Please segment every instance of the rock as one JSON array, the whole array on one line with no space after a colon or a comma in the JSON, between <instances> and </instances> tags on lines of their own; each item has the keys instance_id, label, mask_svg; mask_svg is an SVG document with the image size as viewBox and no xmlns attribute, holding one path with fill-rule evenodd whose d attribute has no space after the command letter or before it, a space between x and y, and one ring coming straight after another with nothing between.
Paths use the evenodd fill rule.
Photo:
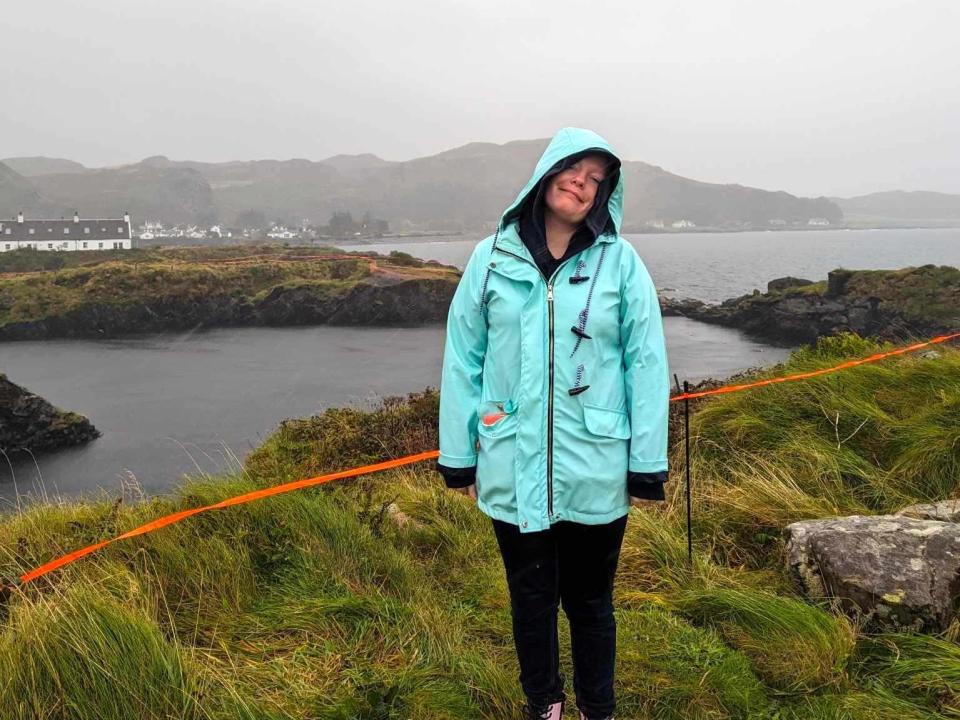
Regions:
<instances>
[{"instance_id":1,"label":"rock","mask_svg":"<svg viewBox=\"0 0 960 720\"><path fill-rule=\"evenodd\" d=\"M703 322L733 327L771 343L790 345L813 343L820 337L850 332L896 342L915 342L917 338L954 332L960 325L960 270L946 267L926 271L925 267L895 271L858 271L835 269L829 273L825 292L816 287L797 289L810 282L801 278L785 277L770 281L767 293L755 292L724 300L718 304L706 304L692 300L661 300L663 315L682 315Z\"/></svg>"},{"instance_id":2,"label":"rock","mask_svg":"<svg viewBox=\"0 0 960 720\"><path fill-rule=\"evenodd\" d=\"M769 281L767 285L767 291L768 293L789 288L814 284L814 281L791 276L787 276Z\"/></svg>"},{"instance_id":3,"label":"rock","mask_svg":"<svg viewBox=\"0 0 960 720\"><path fill-rule=\"evenodd\" d=\"M85 417L58 409L42 398L11 382L0 373L0 451L9 452L27 450L34 452L51 451L67 446L82 444L100 436L100 432Z\"/></svg>"},{"instance_id":4,"label":"rock","mask_svg":"<svg viewBox=\"0 0 960 720\"><path fill-rule=\"evenodd\" d=\"M867 623L883 627L905 627L910 629L938 632L947 628L954 616L954 604L960 593L960 525L894 515L856 516L795 522L785 528L787 559L790 568L808 596L834 598L846 611L858 610L865 614Z\"/></svg>"},{"instance_id":5,"label":"rock","mask_svg":"<svg viewBox=\"0 0 960 720\"><path fill-rule=\"evenodd\" d=\"M13 322L0 326L0 342L11 340L34 340L65 337L100 338L116 337L141 333L178 331L213 327L310 325L413 326L444 321L457 284L454 278L395 278L376 274L343 291L333 292L317 285L277 286L261 297L247 298L218 293L200 297L189 296L164 298L149 302L87 304L36 320Z\"/></svg>"},{"instance_id":6,"label":"rock","mask_svg":"<svg viewBox=\"0 0 960 720\"><path fill-rule=\"evenodd\" d=\"M896 512L895 515L919 519L932 520L943 522L960 523L960 500L946 500L935 503L916 504L905 507Z\"/></svg>"},{"instance_id":7,"label":"rock","mask_svg":"<svg viewBox=\"0 0 960 720\"><path fill-rule=\"evenodd\" d=\"M845 294L847 283L853 275L853 271L844 269L836 269L828 273L828 279L827 296L834 297Z\"/></svg>"}]
</instances>

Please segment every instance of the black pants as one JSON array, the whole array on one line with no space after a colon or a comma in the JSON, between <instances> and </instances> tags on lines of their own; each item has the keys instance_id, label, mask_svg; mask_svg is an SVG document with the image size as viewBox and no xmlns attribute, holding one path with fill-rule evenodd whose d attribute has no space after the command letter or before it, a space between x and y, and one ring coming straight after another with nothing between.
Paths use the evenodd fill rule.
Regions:
<instances>
[{"instance_id":1,"label":"black pants","mask_svg":"<svg viewBox=\"0 0 960 720\"><path fill-rule=\"evenodd\" d=\"M560 602L569 621L574 672L573 684L577 705L588 718L602 718L613 713L615 704L613 687L616 644L616 628L612 599L613 583L627 520L626 515L607 524L589 525L560 520L545 531L521 534L516 525L493 519L493 524L504 563L510 594L514 637L520 668L519 680L526 696L535 703L548 704L565 698L559 664L557 617Z\"/></svg>"}]
</instances>

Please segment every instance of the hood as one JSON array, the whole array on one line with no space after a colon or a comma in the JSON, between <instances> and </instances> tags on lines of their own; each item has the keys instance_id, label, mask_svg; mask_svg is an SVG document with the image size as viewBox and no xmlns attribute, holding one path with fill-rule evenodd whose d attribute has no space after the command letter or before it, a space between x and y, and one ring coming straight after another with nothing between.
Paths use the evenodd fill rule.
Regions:
<instances>
[{"instance_id":1,"label":"hood","mask_svg":"<svg viewBox=\"0 0 960 720\"><path fill-rule=\"evenodd\" d=\"M620 160L607 141L595 132L586 129L567 127L561 129L554 135L538 161L533 173L510 206L502 213L498 227L498 233L521 214L528 195L538 207L542 202L542 181L572 164L581 156L593 152L600 152L611 156L615 161L616 169L609 174L597 192L597 201L585 220L595 236L611 229L614 236L619 234L622 220L623 182L620 170ZM603 197L607 200L604 206Z\"/></svg>"}]
</instances>

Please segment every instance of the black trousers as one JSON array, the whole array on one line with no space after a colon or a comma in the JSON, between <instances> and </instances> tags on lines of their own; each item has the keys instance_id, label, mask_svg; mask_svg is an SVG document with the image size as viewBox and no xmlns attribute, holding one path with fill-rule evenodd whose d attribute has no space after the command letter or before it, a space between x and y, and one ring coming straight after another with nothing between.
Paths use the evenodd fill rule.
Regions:
<instances>
[{"instance_id":1,"label":"black trousers","mask_svg":"<svg viewBox=\"0 0 960 720\"><path fill-rule=\"evenodd\" d=\"M627 519L626 515L607 524L593 525L562 521L553 524L547 531L520 533L517 525L493 519L493 524L503 560L510 594L514 637L520 669L519 679L525 695L533 702L546 705L566 698L559 669L558 608L561 603L569 622L574 673L573 684L577 706L589 718L602 718L613 713L615 706L613 682L616 647L616 628L612 599L613 584Z\"/></svg>"}]
</instances>

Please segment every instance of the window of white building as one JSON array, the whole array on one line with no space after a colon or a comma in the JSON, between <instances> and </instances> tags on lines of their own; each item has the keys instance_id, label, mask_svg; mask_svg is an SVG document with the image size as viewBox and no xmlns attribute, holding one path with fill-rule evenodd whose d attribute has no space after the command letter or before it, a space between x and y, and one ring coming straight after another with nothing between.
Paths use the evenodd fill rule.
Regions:
<instances>
[{"instance_id":1,"label":"window of white building","mask_svg":"<svg viewBox=\"0 0 960 720\"><path fill-rule=\"evenodd\" d=\"M88 243L87 242L83 242L82 245L83 249L86 249L88 245Z\"/></svg>"},{"instance_id":2,"label":"window of white building","mask_svg":"<svg viewBox=\"0 0 960 720\"><path fill-rule=\"evenodd\" d=\"M98 244L98 248L102 249L103 247L103 242L99 242Z\"/></svg>"},{"instance_id":3,"label":"window of white building","mask_svg":"<svg viewBox=\"0 0 960 720\"><path fill-rule=\"evenodd\" d=\"M35 233L35 229L31 227L31 228L28 229L28 234L32 235Z\"/></svg>"},{"instance_id":4,"label":"window of white building","mask_svg":"<svg viewBox=\"0 0 960 720\"><path fill-rule=\"evenodd\" d=\"M69 234L70 231L69 228L64 228L63 231L64 234Z\"/></svg>"},{"instance_id":5,"label":"window of white building","mask_svg":"<svg viewBox=\"0 0 960 720\"><path fill-rule=\"evenodd\" d=\"M91 233L90 232L90 228L89 227L85 227L84 229L84 233L87 234Z\"/></svg>"}]
</instances>

